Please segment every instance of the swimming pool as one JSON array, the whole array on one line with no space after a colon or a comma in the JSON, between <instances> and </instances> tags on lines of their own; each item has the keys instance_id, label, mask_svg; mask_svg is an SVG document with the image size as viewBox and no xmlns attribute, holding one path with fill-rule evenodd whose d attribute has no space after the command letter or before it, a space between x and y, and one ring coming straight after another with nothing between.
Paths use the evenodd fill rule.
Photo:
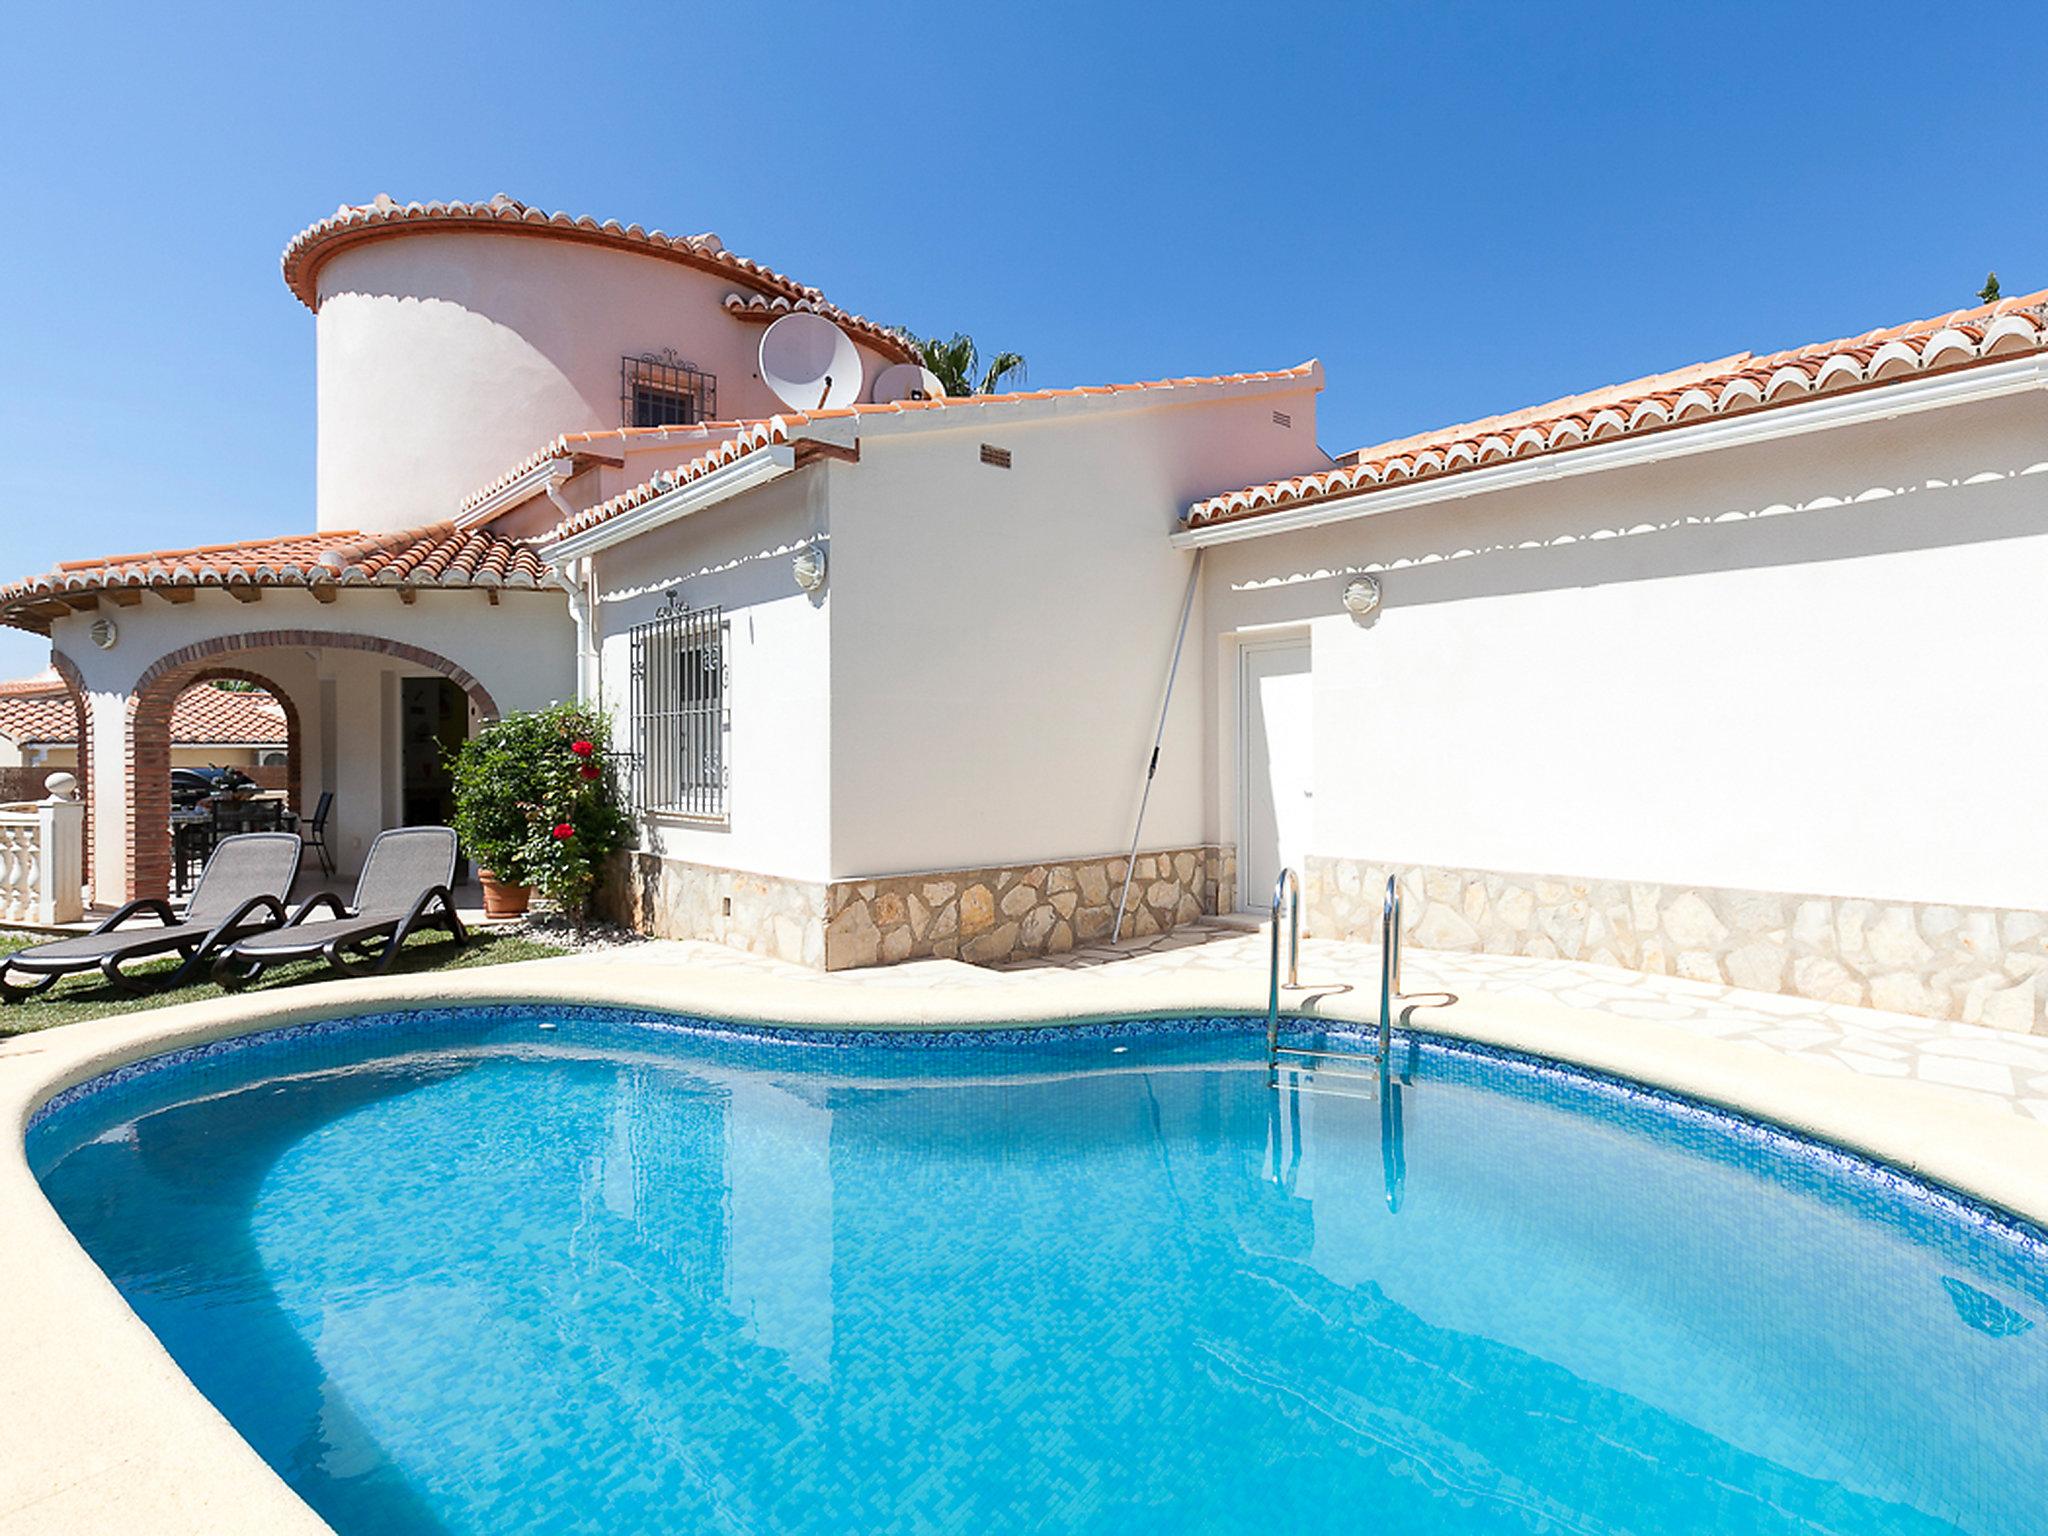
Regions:
<instances>
[{"instance_id":1,"label":"swimming pool","mask_svg":"<svg viewBox=\"0 0 2048 1536\"><path fill-rule=\"evenodd\" d=\"M1224 1018L971 1035L749 1035L594 1010L502 1007L408 1013L295 1028L140 1063L59 1097L30 1129L30 1161L61 1216L190 1376L289 1484L340 1531L1157 1530L2016 1532L2048 1529L2048 1243L2039 1232L1877 1166L1672 1097L1499 1053L1414 1039L1396 1049L1403 1079L1349 1097L1268 1088L1258 1023Z\"/></svg>"}]
</instances>

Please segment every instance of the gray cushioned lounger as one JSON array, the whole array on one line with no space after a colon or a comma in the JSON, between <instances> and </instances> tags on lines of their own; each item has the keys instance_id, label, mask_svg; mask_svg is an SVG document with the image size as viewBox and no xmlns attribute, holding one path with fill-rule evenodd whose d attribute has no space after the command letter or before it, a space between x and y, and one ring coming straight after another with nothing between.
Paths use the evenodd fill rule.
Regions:
<instances>
[{"instance_id":1,"label":"gray cushioned lounger","mask_svg":"<svg viewBox=\"0 0 2048 1536\"><path fill-rule=\"evenodd\" d=\"M223 837L211 855L181 920L161 898L143 898L127 903L88 934L52 941L13 953L0 960L0 1000L13 1001L41 993L66 974L97 968L117 988L132 993L156 982L179 985L228 943L286 922L286 902L297 873L303 845L295 832L260 832ZM185 963L162 977L131 977L121 971L123 963L169 953L181 954ZM14 971L38 978L24 986L9 978ZM130 926L132 919L153 915L156 925Z\"/></svg>"},{"instance_id":2,"label":"gray cushioned lounger","mask_svg":"<svg viewBox=\"0 0 2048 1536\"><path fill-rule=\"evenodd\" d=\"M456 833L445 825L386 829L374 839L361 873L353 905L345 906L329 892L310 898L281 926L241 939L220 949L212 967L215 981L233 988L254 980L268 966L292 959L319 957L347 975L370 975L387 968L411 933L427 927L447 928L458 944L466 940L466 931L456 912L451 888L458 854Z\"/></svg>"}]
</instances>

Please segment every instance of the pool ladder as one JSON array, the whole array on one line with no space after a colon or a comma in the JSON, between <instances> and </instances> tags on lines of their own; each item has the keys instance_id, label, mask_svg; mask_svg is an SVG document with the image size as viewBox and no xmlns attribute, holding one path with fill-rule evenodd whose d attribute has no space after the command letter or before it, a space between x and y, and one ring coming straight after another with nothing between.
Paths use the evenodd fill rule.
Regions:
<instances>
[{"instance_id":1,"label":"pool ladder","mask_svg":"<svg viewBox=\"0 0 2048 1536\"><path fill-rule=\"evenodd\" d=\"M1271 907L1271 947L1267 1028L1268 1083L1276 1087L1281 1056L1358 1061L1371 1058L1375 1063L1375 1075L1384 1078L1391 1060L1391 1024L1395 1003L1401 995L1401 897L1396 878L1389 875L1385 888L1381 929L1381 966L1376 1057L1366 1058L1358 1054L1280 1045L1279 1036L1281 929L1283 907L1288 916L1288 963L1286 985L1290 990L1298 988L1299 924L1299 880L1293 868L1283 868L1275 884ZM1356 1077L1362 1074L1339 1067L1328 1070L1328 1075Z\"/></svg>"}]
</instances>

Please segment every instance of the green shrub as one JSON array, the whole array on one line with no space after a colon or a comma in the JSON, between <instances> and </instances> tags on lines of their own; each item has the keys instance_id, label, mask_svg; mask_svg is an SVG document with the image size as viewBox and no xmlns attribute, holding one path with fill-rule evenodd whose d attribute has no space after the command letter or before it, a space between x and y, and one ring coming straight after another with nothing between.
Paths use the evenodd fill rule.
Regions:
<instances>
[{"instance_id":1,"label":"green shrub","mask_svg":"<svg viewBox=\"0 0 2048 1536\"><path fill-rule=\"evenodd\" d=\"M569 914L580 916L606 858L631 843L634 826L620 802L617 782L608 753L609 722L600 712L579 704L559 704L544 710L514 714L488 725L453 754L450 762L455 800L454 826L471 856L503 883L529 886Z\"/></svg>"}]
</instances>

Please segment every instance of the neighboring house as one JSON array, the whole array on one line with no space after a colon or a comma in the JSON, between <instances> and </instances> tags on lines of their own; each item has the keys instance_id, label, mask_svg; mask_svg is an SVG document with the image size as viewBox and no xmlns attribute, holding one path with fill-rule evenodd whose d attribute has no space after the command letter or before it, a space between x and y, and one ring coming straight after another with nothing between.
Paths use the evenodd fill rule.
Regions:
<instances>
[{"instance_id":1,"label":"neighboring house","mask_svg":"<svg viewBox=\"0 0 2048 1536\"><path fill-rule=\"evenodd\" d=\"M176 701L170 724L170 765L174 767L284 768L290 739L285 712L275 699L261 690L234 691L203 685L186 690ZM30 678L0 682L0 768L75 770L78 764L78 714L70 691L59 673L48 671Z\"/></svg>"},{"instance_id":2,"label":"neighboring house","mask_svg":"<svg viewBox=\"0 0 2048 1536\"><path fill-rule=\"evenodd\" d=\"M344 208L291 242L284 277L317 318L319 467L315 533L74 563L0 591L0 619L51 634L56 668L89 707L94 876L102 899L161 888L170 699L221 668L293 702L304 792L335 790L345 864L380 826L433 813L411 787L442 740L497 712L581 694L611 711L642 810L643 839L608 898L640 926L836 968L934 955L990 960L1062 949L1108 932L1187 595L1189 625L1151 794L1127 931L1144 934L1214 909L1265 910L1280 867L1300 869L1315 932L1372 935L1385 871L1408 881L1410 932L1422 944L1571 957L2029 1028L2042 1020L2048 952L2048 824L2028 813L2048 733L2028 685L2048 634L2048 294L1765 357L1740 355L1331 459L1315 443L1321 367L811 411L787 409L757 376L760 327L792 309L827 315L849 335L870 381L910 343L717 243L541 212L507 201Z\"/></svg>"}]
</instances>

